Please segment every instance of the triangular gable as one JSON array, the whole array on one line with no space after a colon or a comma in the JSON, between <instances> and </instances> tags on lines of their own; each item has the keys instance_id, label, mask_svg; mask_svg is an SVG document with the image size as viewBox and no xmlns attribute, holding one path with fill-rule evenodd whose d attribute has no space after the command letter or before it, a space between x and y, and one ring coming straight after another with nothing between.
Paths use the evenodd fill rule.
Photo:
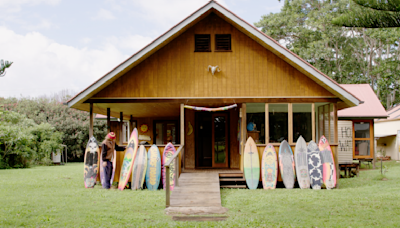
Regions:
<instances>
[{"instance_id":1,"label":"triangular gable","mask_svg":"<svg viewBox=\"0 0 400 228\"><path fill-rule=\"evenodd\" d=\"M112 70L90 86L78 94L67 102L69 108L81 104L124 74L155 52L163 47L172 40L184 32L194 24L206 16L211 10L215 10L221 16L235 27L249 36L257 42L278 56L321 86L322 86L330 92L338 97L346 103L346 106L357 106L360 102L357 98L327 76L289 50L282 46L276 41L263 33L253 26L237 16L227 9L214 1L210 2L198 10L145 47Z\"/></svg>"}]
</instances>

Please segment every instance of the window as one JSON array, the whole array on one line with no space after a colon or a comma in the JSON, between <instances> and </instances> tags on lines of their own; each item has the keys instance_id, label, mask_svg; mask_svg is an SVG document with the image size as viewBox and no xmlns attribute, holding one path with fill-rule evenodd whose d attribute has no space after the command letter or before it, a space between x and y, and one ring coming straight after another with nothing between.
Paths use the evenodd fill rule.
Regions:
<instances>
[{"instance_id":1,"label":"window","mask_svg":"<svg viewBox=\"0 0 400 228\"><path fill-rule=\"evenodd\" d=\"M231 51L231 34L216 34L215 37L215 51Z\"/></svg>"},{"instance_id":2,"label":"window","mask_svg":"<svg viewBox=\"0 0 400 228\"><path fill-rule=\"evenodd\" d=\"M247 115L246 114L247 125L246 123L247 130L247 134L253 138L256 143L259 143L264 144L265 142L265 103L247 103L246 109ZM251 129L251 126L253 126L253 130L249 130L249 126Z\"/></svg>"},{"instance_id":3,"label":"window","mask_svg":"<svg viewBox=\"0 0 400 228\"><path fill-rule=\"evenodd\" d=\"M123 141L123 143L128 143L130 135L130 133L129 122L125 122L124 120L122 127Z\"/></svg>"},{"instance_id":4,"label":"window","mask_svg":"<svg viewBox=\"0 0 400 228\"><path fill-rule=\"evenodd\" d=\"M354 153L355 157L364 157L364 158L373 156L373 140L372 133L373 129L372 124L372 120L355 120L353 125L354 131L354 146L355 150Z\"/></svg>"},{"instance_id":5,"label":"window","mask_svg":"<svg viewBox=\"0 0 400 228\"><path fill-rule=\"evenodd\" d=\"M211 52L211 45L210 38L210 34L195 34L195 52Z\"/></svg>"},{"instance_id":6,"label":"window","mask_svg":"<svg viewBox=\"0 0 400 228\"><path fill-rule=\"evenodd\" d=\"M318 116L318 131L316 140L317 142L315 143L318 143L321 136L324 135L330 144L335 143L334 140L335 129L334 128L334 117L333 104L328 103L328 104L315 103L318 111L317 118Z\"/></svg>"},{"instance_id":7,"label":"window","mask_svg":"<svg viewBox=\"0 0 400 228\"><path fill-rule=\"evenodd\" d=\"M173 144L179 144L178 124L177 121L155 121L154 127L155 126L154 134L155 144L162 145L164 145L170 142Z\"/></svg>"},{"instance_id":8,"label":"window","mask_svg":"<svg viewBox=\"0 0 400 228\"><path fill-rule=\"evenodd\" d=\"M312 140L312 105L310 104L293 104L293 142L296 142L300 135L304 138L306 142L308 142Z\"/></svg>"},{"instance_id":9,"label":"window","mask_svg":"<svg viewBox=\"0 0 400 228\"><path fill-rule=\"evenodd\" d=\"M288 141L288 108L288 104L269 104L268 110L269 112L269 142L272 143L279 143L283 141L284 140Z\"/></svg>"}]
</instances>

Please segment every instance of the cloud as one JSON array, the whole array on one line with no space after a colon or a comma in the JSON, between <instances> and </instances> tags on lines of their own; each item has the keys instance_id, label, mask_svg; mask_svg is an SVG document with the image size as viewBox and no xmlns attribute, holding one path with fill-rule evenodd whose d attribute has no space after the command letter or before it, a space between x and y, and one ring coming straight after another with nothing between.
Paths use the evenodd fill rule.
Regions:
<instances>
[{"instance_id":1,"label":"cloud","mask_svg":"<svg viewBox=\"0 0 400 228\"><path fill-rule=\"evenodd\" d=\"M111 20L115 19L115 16L111 13L113 12L104 9L100 9L94 17L92 17L92 19L97 20Z\"/></svg>"},{"instance_id":2,"label":"cloud","mask_svg":"<svg viewBox=\"0 0 400 228\"><path fill-rule=\"evenodd\" d=\"M143 14L142 16L156 23L170 26L171 23L175 24L179 22L188 16L195 11L209 2L209 0L192 0L188 1L176 0L171 0L167 1L163 0L153 0L151 1L133 1L134 5L138 7ZM224 0L219 0L218 3L226 7L228 7Z\"/></svg>"},{"instance_id":3,"label":"cloud","mask_svg":"<svg viewBox=\"0 0 400 228\"><path fill-rule=\"evenodd\" d=\"M79 49L74 47L57 43L37 32L31 32L24 35L20 35L5 27L0 27L0 44L2 51L0 58L6 60L14 62L12 66L7 69L7 73L5 77L0 78L0 97L18 96L21 95L34 97L58 92L64 89L76 91L81 91L109 71L128 57L121 52L116 46L110 43L103 45L101 49L91 49L83 48Z\"/></svg>"},{"instance_id":4,"label":"cloud","mask_svg":"<svg viewBox=\"0 0 400 228\"><path fill-rule=\"evenodd\" d=\"M13 13L18 12L20 11L22 6L25 5L34 5L43 4L56 5L60 3L62 1L60 0L1 0L0 3L0 8L2 12L3 15L7 13Z\"/></svg>"},{"instance_id":5,"label":"cloud","mask_svg":"<svg viewBox=\"0 0 400 228\"><path fill-rule=\"evenodd\" d=\"M43 29L49 29L57 27L58 26L56 26L51 22L45 19L41 19L41 20L38 24L32 25L28 25L30 24L23 25L24 28L28 30L33 31Z\"/></svg>"},{"instance_id":6,"label":"cloud","mask_svg":"<svg viewBox=\"0 0 400 228\"><path fill-rule=\"evenodd\" d=\"M143 48L147 45L154 40L154 38L142 36L140 35L127 35L129 36L119 37L114 36L106 38L106 43L109 43L114 44L121 49L127 50L123 52L125 52L133 54L137 52L139 50Z\"/></svg>"}]
</instances>

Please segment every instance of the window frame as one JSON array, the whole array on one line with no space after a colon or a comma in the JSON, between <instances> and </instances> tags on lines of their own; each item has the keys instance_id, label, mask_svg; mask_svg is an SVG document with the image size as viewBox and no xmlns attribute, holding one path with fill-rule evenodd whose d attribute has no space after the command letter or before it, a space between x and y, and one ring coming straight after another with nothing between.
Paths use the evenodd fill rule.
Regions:
<instances>
[{"instance_id":1,"label":"window frame","mask_svg":"<svg viewBox=\"0 0 400 228\"><path fill-rule=\"evenodd\" d=\"M232 38L231 34L215 34L215 47L214 51L217 52L232 52ZM229 50L219 49L218 48L218 41L217 43L218 39L217 36L229 36Z\"/></svg>"},{"instance_id":2,"label":"window frame","mask_svg":"<svg viewBox=\"0 0 400 228\"><path fill-rule=\"evenodd\" d=\"M353 159L373 158L374 156L374 142L375 144L374 137L374 131L373 126L374 128L373 122L374 124L373 120L363 119L361 120L352 120L353 140ZM355 133L355 123L361 123L359 122L369 123L369 138L356 138ZM369 141L370 153L370 155L355 155L356 149L355 145L356 141Z\"/></svg>"},{"instance_id":3,"label":"window frame","mask_svg":"<svg viewBox=\"0 0 400 228\"><path fill-rule=\"evenodd\" d=\"M194 52L211 52L211 34L195 34L194 39ZM202 38L200 37L205 37L207 36L208 38L208 50L201 50L197 49L198 45L197 44L198 39Z\"/></svg>"}]
</instances>

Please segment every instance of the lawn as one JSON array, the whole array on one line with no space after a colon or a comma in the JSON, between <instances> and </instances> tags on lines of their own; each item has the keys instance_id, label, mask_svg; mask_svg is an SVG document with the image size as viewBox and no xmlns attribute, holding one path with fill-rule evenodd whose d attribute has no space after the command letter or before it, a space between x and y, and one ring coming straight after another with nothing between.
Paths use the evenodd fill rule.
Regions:
<instances>
[{"instance_id":1,"label":"lawn","mask_svg":"<svg viewBox=\"0 0 400 228\"><path fill-rule=\"evenodd\" d=\"M37 167L26 169L0 170L0 227L16 227L20 226L39 227L95 227L100 226L107 227L111 226L128 227L158 227L173 226L183 227L190 226L257 227L261 226L268 227L357 227L380 226L392 227L400 225L400 163L390 161L383 164L388 167L385 181L379 180L380 169L360 171L360 178L340 179L340 189L318 191L295 189L290 190L280 189L266 191L261 189L255 190L221 189L222 206L229 208L228 219L222 222L176 222L164 214L165 202L165 191L158 191L104 190L98 186L93 189L85 189L83 183L83 163L76 163L63 166Z\"/></svg>"}]
</instances>

